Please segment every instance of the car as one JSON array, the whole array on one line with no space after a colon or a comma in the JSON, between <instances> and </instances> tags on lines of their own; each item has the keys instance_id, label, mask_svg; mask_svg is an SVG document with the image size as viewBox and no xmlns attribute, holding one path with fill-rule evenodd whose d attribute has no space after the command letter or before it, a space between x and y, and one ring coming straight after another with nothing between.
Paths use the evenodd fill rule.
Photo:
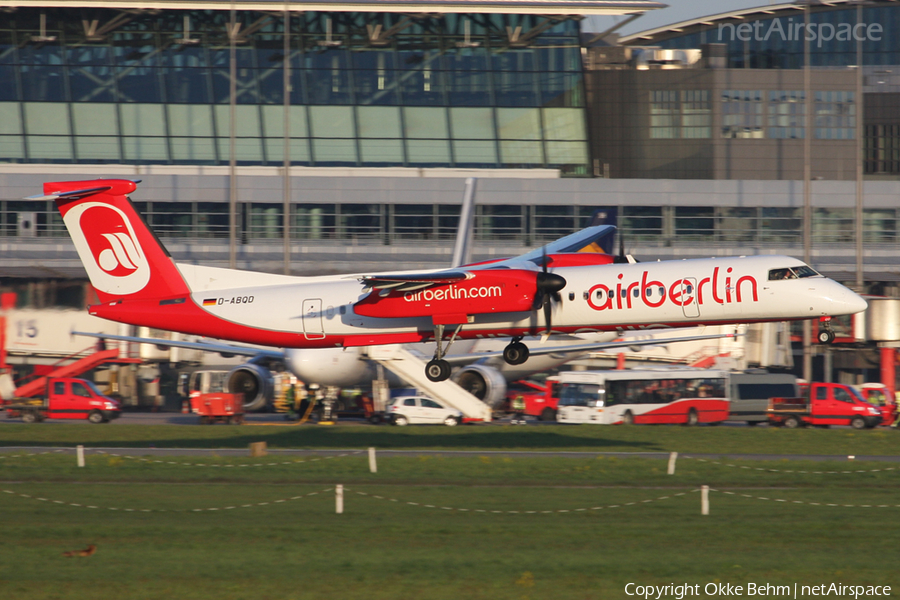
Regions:
<instances>
[{"instance_id":1,"label":"car","mask_svg":"<svg viewBox=\"0 0 900 600\"><path fill-rule=\"evenodd\" d=\"M386 408L386 414L390 423L399 426L404 426L410 424L443 424L449 426L455 426L462 422L462 413L455 409L447 408L430 398L419 396L404 396L393 399Z\"/></svg>"}]
</instances>

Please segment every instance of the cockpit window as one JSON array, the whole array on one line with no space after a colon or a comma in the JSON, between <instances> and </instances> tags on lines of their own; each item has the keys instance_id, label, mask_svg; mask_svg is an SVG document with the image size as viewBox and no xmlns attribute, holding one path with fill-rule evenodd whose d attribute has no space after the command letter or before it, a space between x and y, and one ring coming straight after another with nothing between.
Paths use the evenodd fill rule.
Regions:
<instances>
[{"instance_id":1,"label":"cockpit window","mask_svg":"<svg viewBox=\"0 0 900 600\"><path fill-rule=\"evenodd\" d=\"M793 267L791 270L796 274L798 278L803 278L819 276L820 274L809 266L804 265L800 267Z\"/></svg>"},{"instance_id":2,"label":"cockpit window","mask_svg":"<svg viewBox=\"0 0 900 600\"><path fill-rule=\"evenodd\" d=\"M771 281L813 277L821 275L810 267L805 265L796 267L775 269L770 270L767 279Z\"/></svg>"}]
</instances>

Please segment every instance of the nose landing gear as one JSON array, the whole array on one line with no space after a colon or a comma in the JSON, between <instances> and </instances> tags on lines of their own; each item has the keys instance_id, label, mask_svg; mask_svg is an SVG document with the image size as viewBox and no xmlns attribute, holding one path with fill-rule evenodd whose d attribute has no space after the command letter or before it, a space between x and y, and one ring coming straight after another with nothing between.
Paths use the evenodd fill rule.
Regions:
<instances>
[{"instance_id":1,"label":"nose landing gear","mask_svg":"<svg viewBox=\"0 0 900 600\"><path fill-rule=\"evenodd\" d=\"M833 344L835 337L835 333L831 327L830 318L826 320L824 318L821 322L821 327L818 332L817 339L820 344Z\"/></svg>"}]
</instances>

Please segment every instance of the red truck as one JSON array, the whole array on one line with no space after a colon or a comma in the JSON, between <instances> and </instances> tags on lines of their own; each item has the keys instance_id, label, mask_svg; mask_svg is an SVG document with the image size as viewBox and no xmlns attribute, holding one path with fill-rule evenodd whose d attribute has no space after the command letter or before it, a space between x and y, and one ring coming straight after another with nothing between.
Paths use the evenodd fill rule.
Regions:
<instances>
[{"instance_id":1,"label":"red truck","mask_svg":"<svg viewBox=\"0 0 900 600\"><path fill-rule=\"evenodd\" d=\"M546 378L546 383L542 385L533 381L521 380L514 383L507 392L507 403L509 407L517 396L522 396L525 404L525 415L538 417L541 421L555 421L558 404L559 378L555 376Z\"/></svg>"},{"instance_id":2,"label":"red truck","mask_svg":"<svg viewBox=\"0 0 900 600\"><path fill-rule=\"evenodd\" d=\"M20 418L27 423L39 422L48 418L61 419L86 419L92 423L103 423L119 417L121 408L119 402L102 394L92 382L83 379L66 377L48 379L46 394L44 398L17 398L3 404L1 408L7 411L7 418Z\"/></svg>"},{"instance_id":3,"label":"red truck","mask_svg":"<svg viewBox=\"0 0 900 600\"><path fill-rule=\"evenodd\" d=\"M881 410L864 400L857 391L846 385L831 383L800 383L802 398L771 398L769 403L768 418L770 424L790 428L809 425L825 427L832 425L849 425L855 429L871 428L881 424L883 419Z\"/></svg>"},{"instance_id":4,"label":"red truck","mask_svg":"<svg viewBox=\"0 0 900 600\"><path fill-rule=\"evenodd\" d=\"M897 408L895 396L887 386L881 383L866 383L859 386L859 391L861 395L866 401L880 409L883 419L883 425L889 426L893 423L897 416Z\"/></svg>"}]
</instances>

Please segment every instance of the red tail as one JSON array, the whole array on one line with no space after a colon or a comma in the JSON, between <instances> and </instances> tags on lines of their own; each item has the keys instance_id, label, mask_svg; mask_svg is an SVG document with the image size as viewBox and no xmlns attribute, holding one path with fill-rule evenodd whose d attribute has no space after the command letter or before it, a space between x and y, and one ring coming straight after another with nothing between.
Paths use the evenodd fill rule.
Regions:
<instances>
[{"instance_id":1,"label":"red tail","mask_svg":"<svg viewBox=\"0 0 900 600\"><path fill-rule=\"evenodd\" d=\"M45 198L55 200L81 260L101 302L105 303L123 299L157 299L186 297L191 291L168 253L137 212L126 195L136 190L136 181L110 179L102 180L46 183L44 187Z\"/></svg>"}]
</instances>

